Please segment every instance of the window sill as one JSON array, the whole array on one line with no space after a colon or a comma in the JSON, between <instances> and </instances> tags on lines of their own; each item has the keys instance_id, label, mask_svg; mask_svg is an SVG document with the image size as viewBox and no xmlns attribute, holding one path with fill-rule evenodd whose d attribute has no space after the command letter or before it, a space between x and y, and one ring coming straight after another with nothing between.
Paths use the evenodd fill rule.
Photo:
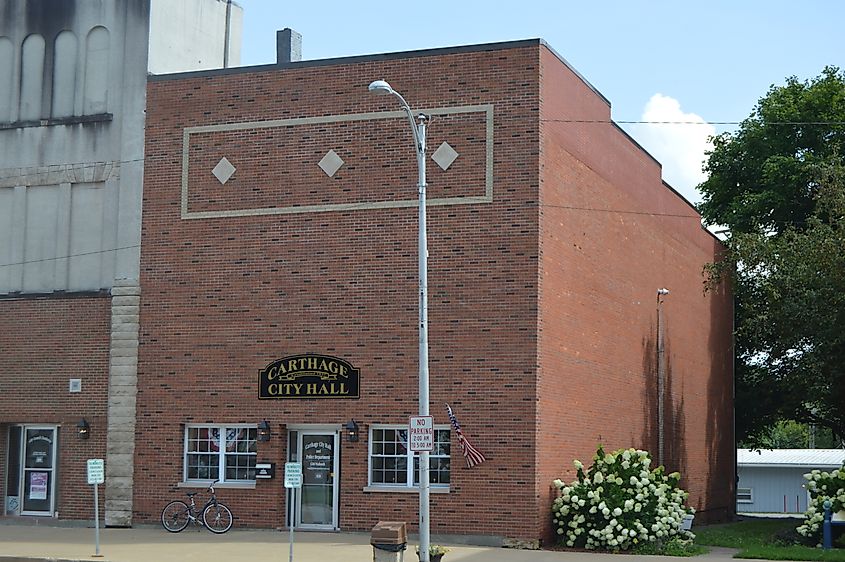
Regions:
<instances>
[{"instance_id":1,"label":"window sill","mask_svg":"<svg viewBox=\"0 0 845 562\"><path fill-rule=\"evenodd\" d=\"M373 486L367 486L363 488L363 492L392 493L419 494L419 487L395 486L385 486L375 485ZM430 489L430 493L435 494L450 494L450 487L436 487L432 486Z\"/></svg>"},{"instance_id":2,"label":"window sill","mask_svg":"<svg viewBox=\"0 0 845 562\"><path fill-rule=\"evenodd\" d=\"M216 488L227 489L255 489L256 485L254 480L249 482L219 482L213 485ZM177 488L207 488L211 483L211 481L187 481L177 483Z\"/></svg>"}]
</instances>

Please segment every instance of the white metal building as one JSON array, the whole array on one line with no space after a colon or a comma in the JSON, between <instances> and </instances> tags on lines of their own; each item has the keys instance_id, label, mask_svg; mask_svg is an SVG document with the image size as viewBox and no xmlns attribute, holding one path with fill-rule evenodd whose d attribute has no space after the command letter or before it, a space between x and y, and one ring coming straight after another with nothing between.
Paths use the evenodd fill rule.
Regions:
<instances>
[{"instance_id":1,"label":"white metal building","mask_svg":"<svg viewBox=\"0 0 845 562\"><path fill-rule=\"evenodd\" d=\"M737 449L737 513L803 513L808 508L808 496L803 475L814 469L829 471L841 467L845 459L845 449L789 449L757 450Z\"/></svg>"}]
</instances>

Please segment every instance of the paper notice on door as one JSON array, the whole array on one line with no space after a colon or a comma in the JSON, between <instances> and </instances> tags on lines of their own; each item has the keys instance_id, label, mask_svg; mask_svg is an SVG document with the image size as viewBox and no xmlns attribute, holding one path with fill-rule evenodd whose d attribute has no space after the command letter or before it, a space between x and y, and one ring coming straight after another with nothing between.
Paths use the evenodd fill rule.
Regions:
<instances>
[{"instance_id":1,"label":"paper notice on door","mask_svg":"<svg viewBox=\"0 0 845 562\"><path fill-rule=\"evenodd\" d=\"M48 472L30 472L29 493L29 500L47 500Z\"/></svg>"}]
</instances>

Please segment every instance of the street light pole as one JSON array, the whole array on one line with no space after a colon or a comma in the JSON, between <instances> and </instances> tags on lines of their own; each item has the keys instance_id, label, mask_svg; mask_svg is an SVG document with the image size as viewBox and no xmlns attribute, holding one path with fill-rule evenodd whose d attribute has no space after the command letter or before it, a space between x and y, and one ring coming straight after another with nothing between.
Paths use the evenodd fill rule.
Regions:
<instances>
[{"instance_id":1,"label":"street light pole","mask_svg":"<svg viewBox=\"0 0 845 562\"><path fill-rule=\"evenodd\" d=\"M661 288L657 290L657 348L658 372L658 465L664 466L664 403L666 370L665 365L665 352L664 327L662 306L664 297L669 294L669 290L665 288Z\"/></svg>"},{"instance_id":2,"label":"street light pole","mask_svg":"<svg viewBox=\"0 0 845 562\"><path fill-rule=\"evenodd\" d=\"M419 416L429 416L428 328L427 285L427 257L426 190L426 164L425 160L427 115L420 113L415 120L412 110L405 99L384 80L376 80L368 86L370 92L396 95L408 117L412 130L418 166L418 194L419 198L418 247L419 309ZM419 491L419 554L420 562L429 562L430 530L430 496L429 451L419 451L420 486Z\"/></svg>"}]
</instances>

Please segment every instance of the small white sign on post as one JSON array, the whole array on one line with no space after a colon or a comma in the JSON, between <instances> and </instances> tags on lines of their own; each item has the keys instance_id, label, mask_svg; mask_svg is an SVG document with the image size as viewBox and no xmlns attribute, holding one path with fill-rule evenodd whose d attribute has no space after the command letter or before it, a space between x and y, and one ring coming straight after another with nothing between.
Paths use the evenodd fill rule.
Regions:
<instances>
[{"instance_id":1,"label":"small white sign on post","mask_svg":"<svg viewBox=\"0 0 845 562\"><path fill-rule=\"evenodd\" d=\"M287 462L285 465L284 484L285 488L300 488L302 485L302 467L301 463L295 462Z\"/></svg>"},{"instance_id":2,"label":"small white sign on post","mask_svg":"<svg viewBox=\"0 0 845 562\"><path fill-rule=\"evenodd\" d=\"M433 416L411 416L409 420L409 428L408 437L409 447L411 451L432 451L434 448L434 439Z\"/></svg>"},{"instance_id":3,"label":"small white sign on post","mask_svg":"<svg viewBox=\"0 0 845 562\"><path fill-rule=\"evenodd\" d=\"M92 557L103 557L100 553L99 524L99 512L98 485L104 483L104 459L87 459L87 483L94 486L94 501L95 523L95 553Z\"/></svg>"},{"instance_id":4,"label":"small white sign on post","mask_svg":"<svg viewBox=\"0 0 845 562\"><path fill-rule=\"evenodd\" d=\"M104 483L104 459L87 459L87 482L89 485L100 484Z\"/></svg>"},{"instance_id":5,"label":"small white sign on post","mask_svg":"<svg viewBox=\"0 0 845 562\"><path fill-rule=\"evenodd\" d=\"M294 535L295 503L294 499L295 489L301 488L303 479L302 472L302 464L298 462L285 462L284 484L285 488L291 489L289 496L290 500L289 541L289 562L293 562L294 552Z\"/></svg>"}]
</instances>

